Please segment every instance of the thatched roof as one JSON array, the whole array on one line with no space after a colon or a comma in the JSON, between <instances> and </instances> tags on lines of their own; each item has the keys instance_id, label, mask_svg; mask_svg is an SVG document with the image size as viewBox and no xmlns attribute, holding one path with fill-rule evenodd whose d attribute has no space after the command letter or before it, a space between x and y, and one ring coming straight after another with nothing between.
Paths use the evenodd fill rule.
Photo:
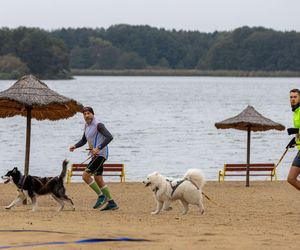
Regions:
<instances>
[{"instance_id":1,"label":"thatched roof","mask_svg":"<svg viewBox=\"0 0 300 250\"><path fill-rule=\"evenodd\" d=\"M48 88L48 86L33 75L27 75L22 77L8 89L0 92L0 118L10 117L18 115L26 116L27 112L26 109L31 107L31 116L38 120L42 120L46 119L51 120L56 120L73 116L76 112L80 112L82 109L82 105L74 100L61 95L54 91Z\"/></svg>"},{"instance_id":2,"label":"thatched roof","mask_svg":"<svg viewBox=\"0 0 300 250\"><path fill-rule=\"evenodd\" d=\"M252 106L249 106L245 109L239 114L238 115L220 122L216 123L215 124L216 127L222 129L235 128L233 129L246 130L246 132L250 126L251 131L264 131L272 129L280 130L284 130L285 128L284 126L269 119L265 117L255 110Z\"/></svg>"}]
</instances>

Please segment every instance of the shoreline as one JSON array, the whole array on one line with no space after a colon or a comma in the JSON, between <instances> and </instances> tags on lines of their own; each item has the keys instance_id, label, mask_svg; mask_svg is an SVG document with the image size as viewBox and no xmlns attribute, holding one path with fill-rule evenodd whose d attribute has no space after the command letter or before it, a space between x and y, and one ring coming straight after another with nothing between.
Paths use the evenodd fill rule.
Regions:
<instances>
[{"instance_id":1,"label":"shoreline","mask_svg":"<svg viewBox=\"0 0 300 250\"><path fill-rule=\"evenodd\" d=\"M163 69L152 69L130 70L100 70L78 69L72 69L71 72L73 76L178 76L187 77L192 76L196 77L200 76L215 77L300 77L300 72L286 71L250 71L228 70L185 70Z\"/></svg>"},{"instance_id":2,"label":"shoreline","mask_svg":"<svg viewBox=\"0 0 300 250\"><path fill-rule=\"evenodd\" d=\"M103 70L81 69L71 69L71 73L69 76L62 78L57 77L51 78L41 78L42 81L55 80L71 80L78 76L141 76L148 77L146 76L177 77L254 77L266 77L287 78L300 77L300 71L250 71L228 70L200 70L190 69L192 70L185 69L181 70L175 69L156 69L126 70ZM0 74L0 80L17 80L20 78L13 76Z\"/></svg>"}]
</instances>

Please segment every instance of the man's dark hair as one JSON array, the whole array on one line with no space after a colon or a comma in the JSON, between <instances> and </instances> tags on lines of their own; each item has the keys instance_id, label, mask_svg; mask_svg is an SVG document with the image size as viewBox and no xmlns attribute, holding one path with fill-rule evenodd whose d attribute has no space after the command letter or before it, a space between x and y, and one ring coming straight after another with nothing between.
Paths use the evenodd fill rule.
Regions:
<instances>
[{"instance_id":1,"label":"man's dark hair","mask_svg":"<svg viewBox=\"0 0 300 250\"><path fill-rule=\"evenodd\" d=\"M85 107L83 107L82 113L85 113L83 112L89 111L90 113L94 114L94 112L92 108L87 106Z\"/></svg>"},{"instance_id":2,"label":"man's dark hair","mask_svg":"<svg viewBox=\"0 0 300 250\"><path fill-rule=\"evenodd\" d=\"M300 90L298 89L292 89L291 91L290 89L290 94L292 92L297 93L300 97Z\"/></svg>"}]
</instances>

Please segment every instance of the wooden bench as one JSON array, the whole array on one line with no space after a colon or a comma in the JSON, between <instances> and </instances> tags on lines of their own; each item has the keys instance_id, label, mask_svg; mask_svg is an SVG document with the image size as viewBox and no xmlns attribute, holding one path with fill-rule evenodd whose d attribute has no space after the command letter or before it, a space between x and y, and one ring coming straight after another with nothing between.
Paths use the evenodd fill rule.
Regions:
<instances>
[{"instance_id":1,"label":"wooden bench","mask_svg":"<svg viewBox=\"0 0 300 250\"><path fill-rule=\"evenodd\" d=\"M120 182L125 182L125 173L124 164L108 163L104 163L103 168L103 176L119 176L120 178ZM82 176L83 171L86 169L87 165L88 164L72 164L70 169L68 169L67 178L67 183L70 183L71 181L72 176Z\"/></svg>"},{"instance_id":2,"label":"wooden bench","mask_svg":"<svg viewBox=\"0 0 300 250\"><path fill-rule=\"evenodd\" d=\"M274 163L253 163L249 164L249 175L252 176L270 176L272 182L274 176L275 180L277 180L276 166ZM225 176L246 176L247 164L224 164L224 168L223 172L221 169L219 172L218 179L219 183L221 179L224 181Z\"/></svg>"}]
</instances>

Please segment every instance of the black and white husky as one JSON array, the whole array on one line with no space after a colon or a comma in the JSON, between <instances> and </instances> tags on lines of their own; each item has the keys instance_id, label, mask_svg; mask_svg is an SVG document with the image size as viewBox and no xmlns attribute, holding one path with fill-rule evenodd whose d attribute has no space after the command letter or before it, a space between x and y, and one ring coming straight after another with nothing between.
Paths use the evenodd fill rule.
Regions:
<instances>
[{"instance_id":1,"label":"black and white husky","mask_svg":"<svg viewBox=\"0 0 300 250\"><path fill-rule=\"evenodd\" d=\"M64 177L66 176L68 160L64 160L62 166L62 170L59 176L53 177L40 177L28 175L26 176L22 175L20 171L16 167L6 173L2 178L6 184L12 180L17 187L18 195L15 200L11 202L12 203L4 208L9 209L13 207L17 204L25 200L27 195L22 191L26 191L28 195L31 199L33 208L32 207L33 212L37 210L37 195L45 195L50 194L60 205L58 211L61 211L64 207L64 201L68 202L72 207L73 211L75 208L73 201L65 194L66 192L64 185Z\"/></svg>"}]
</instances>

